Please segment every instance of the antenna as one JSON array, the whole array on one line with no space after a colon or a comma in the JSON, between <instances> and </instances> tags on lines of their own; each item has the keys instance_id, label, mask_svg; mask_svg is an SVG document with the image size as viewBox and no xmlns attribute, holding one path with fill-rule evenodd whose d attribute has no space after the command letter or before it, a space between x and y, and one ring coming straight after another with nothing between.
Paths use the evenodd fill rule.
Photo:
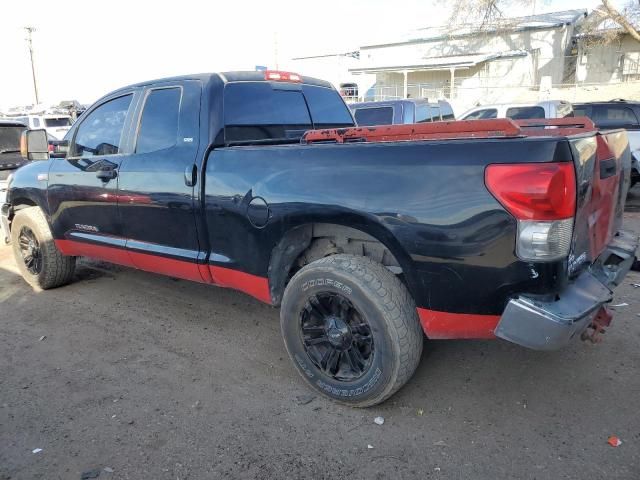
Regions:
<instances>
[{"instance_id":1,"label":"antenna","mask_svg":"<svg viewBox=\"0 0 640 480\"><path fill-rule=\"evenodd\" d=\"M23 27L27 33L26 39L30 57L31 67L32 72L33 84L35 96L35 104L39 104L39 98L35 70L33 54L32 35L33 32L36 31L35 27Z\"/></svg>"}]
</instances>

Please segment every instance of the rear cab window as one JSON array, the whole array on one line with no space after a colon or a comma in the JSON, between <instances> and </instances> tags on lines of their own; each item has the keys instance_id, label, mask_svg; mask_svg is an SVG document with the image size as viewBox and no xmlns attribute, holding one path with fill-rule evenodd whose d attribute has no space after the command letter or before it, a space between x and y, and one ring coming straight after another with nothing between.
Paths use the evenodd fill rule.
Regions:
<instances>
[{"instance_id":1,"label":"rear cab window","mask_svg":"<svg viewBox=\"0 0 640 480\"><path fill-rule=\"evenodd\" d=\"M543 107L539 106L523 106L521 107L512 107L507 109L506 113L506 117L516 120L521 119L545 119L545 111Z\"/></svg>"},{"instance_id":2,"label":"rear cab window","mask_svg":"<svg viewBox=\"0 0 640 480\"><path fill-rule=\"evenodd\" d=\"M247 143L265 141L290 141L299 140L305 131L317 128L339 128L353 125L353 120L346 106L336 90L320 86L289 84L274 85L270 82L237 82L226 84L224 91L224 109L225 139L227 143Z\"/></svg>"},{"instance_id":3,"label":"rear cab window","mask_svg":"<svg viewBox=\"0 0 640 480\"><path fill-rule=\"evenodd\" d=\"M361 126L390 125L393 124L393 116L394 114L393 107L389 106L382 107L366 107L357 109L354 115L357 125Z\"/></svg>"}]
</instances>

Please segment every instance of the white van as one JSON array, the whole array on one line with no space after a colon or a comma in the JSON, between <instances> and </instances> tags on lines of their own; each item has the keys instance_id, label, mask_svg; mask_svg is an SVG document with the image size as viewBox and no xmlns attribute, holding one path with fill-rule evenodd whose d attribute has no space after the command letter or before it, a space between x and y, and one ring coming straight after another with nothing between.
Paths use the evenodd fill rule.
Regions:
<instances>
[{"instance_id":1,"label":"white van","mask_svg":"<svg viewBox=\"0 0 640 480\"><path fill-rule=\"evenodd\" d=\"M45 129L50 136L55 137L56 140L62 140L65 135L70 128L73 122L71 116L62 114L41 114L39 115L28 115L11 117L11 120L15 120L21 122L31 129Z\"/></svg>"},{"instance_id":2,"label":"white van","mask_svg":"<svg viewBox=\"0 0 640 480\"><path fill-rule=\"evenodd\" d=\"M472 108L458 118L460 120L473 120L498 118L527 119L561 118L573 116L573 108L570 102L559 100L548 100L539 102L485 105Z\"/></svg>"}]
</instances>

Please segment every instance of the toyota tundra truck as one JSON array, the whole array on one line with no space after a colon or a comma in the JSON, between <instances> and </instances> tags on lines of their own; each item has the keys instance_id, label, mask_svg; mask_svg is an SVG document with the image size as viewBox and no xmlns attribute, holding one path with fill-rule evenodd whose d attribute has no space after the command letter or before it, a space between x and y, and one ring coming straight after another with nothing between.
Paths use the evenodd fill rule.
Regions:
<instances>
[{"instance_id":1,"label":"toyota tundra truck","mask_svg":"<svg viewBox=\"0 0 640 480\"><path fill-rule=\"evenodd\" d=\"M44 132L30 131L23 136L23 154L31 161L12 176L1 219L8 232L17 264L26 281L39 290L59 287L72 281L76 257L88 257L165 275L240 290L267 304L279 307L284 344L296 369L311 387L333 400L362 408L383 402L410 379L420 360L424 339L503 339L535 350L557 349L576 337L595 338L612 320L606 306L634 259L638 239L622 231L623 193L629 185L630 153L625 131L598 132L587 118L519 121L496 119L358 128L340 95L329 83L285 71L219 73L171 78L128 86L99 99L76 123L50 156Z\"/></svg>"}]
</instances>

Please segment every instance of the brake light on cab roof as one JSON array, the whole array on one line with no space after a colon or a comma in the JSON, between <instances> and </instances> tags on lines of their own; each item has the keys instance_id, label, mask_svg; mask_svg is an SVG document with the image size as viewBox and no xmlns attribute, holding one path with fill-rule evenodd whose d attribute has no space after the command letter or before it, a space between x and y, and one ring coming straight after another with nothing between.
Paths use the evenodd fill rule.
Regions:
<instances>
[{"instance_id":1,"label":"brake light on cab roof","mask_svg":"<svg viewBox=\"0 0 640 480\"><path fill-rule=\"evenodd\" d=\"M265 73L265 80L277 81L292 82L301 82L302 78L299 74L291 72L268 70Z\"/></svg>"}]
</instances>

